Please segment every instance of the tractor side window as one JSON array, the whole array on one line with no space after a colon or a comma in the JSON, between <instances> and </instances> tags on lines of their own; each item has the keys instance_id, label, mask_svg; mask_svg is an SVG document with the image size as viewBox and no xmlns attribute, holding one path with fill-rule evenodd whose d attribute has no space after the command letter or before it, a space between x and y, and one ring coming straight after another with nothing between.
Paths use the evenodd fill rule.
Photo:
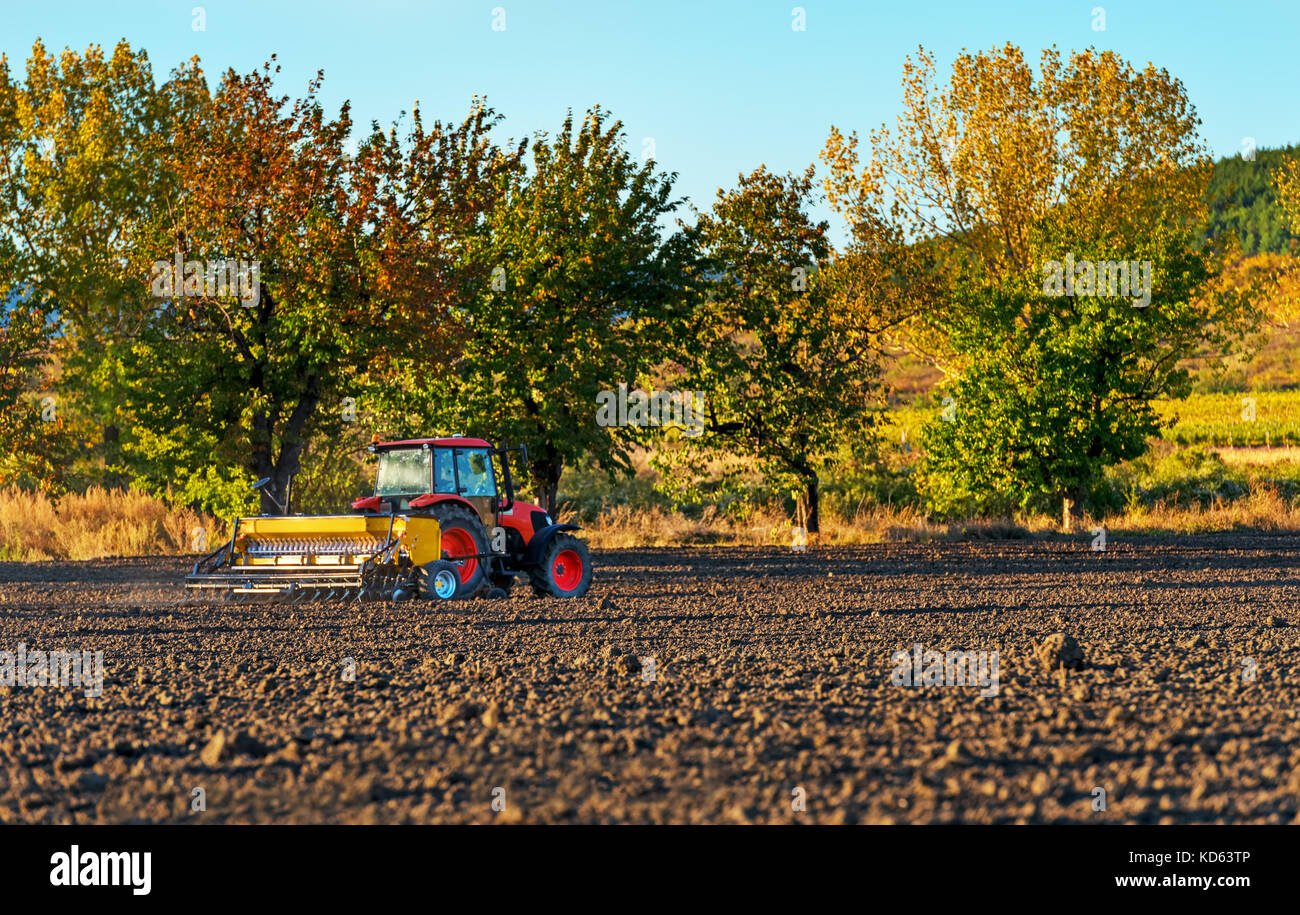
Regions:
<instances>
[{"instance_id":1,"label":"tractor side window","mask_svg":"<svg viewBox=\"0 0 1300 915\"><path fill-rule=\"evenodd\" d=\"M496 493L489 456L485 451L459 451L456 456L461 494L467 496L492 496Z\"/></svg>"},{"instance_id":2,"label":"tractor side window","mask_svg":"<svg viewBox=\"0 0 1300 915\"><path fill-rule=\"evenodd\" d=\"M376 480L376 494L380 496L424 493L427 489L430 472L431 452L421 449L403 449L384 452L380 455Z\"/></svg>"},{"instance_id":3,"label":"tractor side window","mask_svg":"<svg viewBox=\"0 0 1300 915\"><path fill-rule=\"evenodd\" d=\"M437 449L434 464L434 493L456 493L455 479L453 471L452 452L448 449Z\"/></svg>"}]
</instances>

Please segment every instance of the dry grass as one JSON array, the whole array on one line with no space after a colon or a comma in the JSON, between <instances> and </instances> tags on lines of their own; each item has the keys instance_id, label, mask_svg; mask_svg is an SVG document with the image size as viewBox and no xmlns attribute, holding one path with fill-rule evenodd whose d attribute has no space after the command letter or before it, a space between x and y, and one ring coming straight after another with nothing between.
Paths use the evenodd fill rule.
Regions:
<instances>
[{"instance_id":1,"label":"dry grass","mask_svg":"<svg viewBox=\"0 0 1300 915\"><path fill-rule=\"evenodd\" d=\"M705 508L699 519L691 519L682 514L667 512L657 507L646 509L629 506L619 506L603 510L594 522L584 524L584 534L592 546L606 549L695 544L754 544L775 542L777 529L775 520L764 517L751 518L749 522L742 522L719 513L712 506ZM791 526L788 518L782 518L779 523L784 525L787 542Z\"/></svg>"},{"instance_id":2,"label":"dry grass","mask_svg":"<svg viewBox=\"0 0 1300 915\"><path fill-rule=\"evenodd\" d=\"M1243 448L1221 447L1211 449L1230 466L1259 467L1272 467L1289 464L1300 464L1300 447L1287 446L1270 448Z\"/></svg>"},{"instance_id":3,"label":"dry grass","mask_svg":"<svg viewBox=\"0 0 1300 915\"><path fill-rule=\"evenodd\" d=\"M1179 507L1166 504L1131 510L1121 517L1107 520L1108 525L1113 531L1133 533L1203 533L1217 531L1247 529L1273 531L1300 531L1300 500L1289 500L1275 488L1265 485L1255 485L1247 495L1230 501L1218 501L1207 507Z\"/></svg>"},{"instance_id":4,"label":"dry grass","mask_svg":"<svg viewBox=\"0 0 1300 915\"><path fill-rule=\"evenodd\" d=\"M92 487L84 493L64 495L55 502L44 495L11 488L0 490L0 559L15 561L35 561L53 559L83 560L104 557L188 553L205 541L216 545L220 523L189 509L171 507L164 500L142 493ZM204 528L206 541L196 540L195 529Z\"/></svg>"},{"instance_id":5,"label":"dry grass","mask_svg":"<svg viewBox=\"0 0 1300 915\"><path fill-rule=\"evenodd\" d=\"M795 545L794 521L775 506L741 520L706 509L698 520L656 509L640 510L625 506L606 510L585 527L584 535L594 547L610 549L701 544L736 545ZM929 542L1021 539L1060 532L1059 516L1018 516L1013 519L976 519L947 523L933 522L917 509L905 506L872 506L861 509L853 519L823 512L821 534L807 538L808 544L843 545L891 542ZM1184 534L1231 530L1300 531L1300 500L1289 500L1275 488L1257 484L1244 497L1203 507L1166 504L1136 508L1122 515L1107 517L1104 522L1112 533L1147 534ZM1076 523L1076 533L1088 533L1100 522L1087 518Z\"/></svg>"},{"instance_id":6,"label":"dry grass","mask_svg":"<svg viewBox=\"0 0 1300 915\"><path fill-rule=\"evenodd\" d=\"M697 520L655 509L643 510L622 506L605 510L592 522L585 525L584 535L594 547L606 549L703 544L764 546L769 545L795 546L799 541L793 520L778 507L771 507L738 519L706 508ZM892 542L923 542L992 539L1022 539L1047 526L1043 519L979 519L956 523L939 523L928 520L922 512L907 506L874 506L861 508L853 519L823 512L820 534L806 537L806 544L839 545Z\"/></svg>"}]
</instances>

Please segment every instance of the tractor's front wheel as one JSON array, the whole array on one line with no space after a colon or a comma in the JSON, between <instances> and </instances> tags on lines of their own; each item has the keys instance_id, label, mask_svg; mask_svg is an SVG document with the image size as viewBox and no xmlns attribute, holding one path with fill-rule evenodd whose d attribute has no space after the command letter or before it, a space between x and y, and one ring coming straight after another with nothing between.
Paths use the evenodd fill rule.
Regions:
<instances>
[{"instance_id":1,"label":"tractor's front wheel","mask_svg":"<svg viewBox=\"0 0 1300 915\"><path fill-rule=\"evenodd\" d=\"M534 589L539 594L562 598L581 597L587 593L592 579L592 566L587 546L582 540L567 534L557 534L543 551L539 564L528 572Z\"/></svg>"},{"instance_id":2,"label":"tractor's front wheel","mask_svg":"<svg viewBox=\"0 0 1300 915\"><path fill-rule=\"evenodd\" d=\"M478 557L487 553L487 538L482 522L474 512L462 505L443 502L433 505L429 511L438 521L441 533L442 558L454 564L457 570L460 583L456 597L466 597L473 595L481 588L487 577L485 562Z\"/></svg>"},{"instance_id":3,"label":"tractor's front wheel","mask_svg":"<svg viewBox=\"0 0 1300 915\"><path fill-rule=\"evenodd\" d=\"M449 600L457 596L460 589L460 574L458 568L451 562L444 560L435 560L419 568L418 577L418 588L420 596L427 600Z\"/></svg>"}]
</instances>

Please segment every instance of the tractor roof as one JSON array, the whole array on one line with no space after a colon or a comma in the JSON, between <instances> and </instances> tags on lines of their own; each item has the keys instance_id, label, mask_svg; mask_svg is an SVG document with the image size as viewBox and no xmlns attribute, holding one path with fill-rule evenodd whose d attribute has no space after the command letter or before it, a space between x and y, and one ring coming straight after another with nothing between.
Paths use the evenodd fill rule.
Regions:
<instances>
[{"instance_id":1,"label":"tractor roof","mask_svg":"<svg viewBox=\"0 0 1300 915\"><path fill-rule=\"evenodd\" d=\"M431 445L446 447L455 447L492 448L492 444L480 438L454 437L446 437L444 438L427 438L393 441L375 443L372 447L379 449L397 448L406 446Z\"/></svg>"}]
</instances>

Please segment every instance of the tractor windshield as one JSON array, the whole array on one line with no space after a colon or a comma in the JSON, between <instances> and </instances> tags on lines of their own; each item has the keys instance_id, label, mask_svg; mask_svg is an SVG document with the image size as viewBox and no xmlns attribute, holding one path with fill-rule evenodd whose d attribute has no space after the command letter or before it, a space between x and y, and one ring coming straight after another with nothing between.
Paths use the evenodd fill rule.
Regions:
<instances>
[{"instance_id":1,"label":"tractor windshield","mask_svg":"<svg viewBox=\"0 0 1300 915\"><path fill-rule=\"evenodd\" d=\"M380 453L376 481L376 495L391 495L422 494L429 491L432 467L432 456L430 451L425 449L400 449Z\"/></svg>"}]
</instances>

